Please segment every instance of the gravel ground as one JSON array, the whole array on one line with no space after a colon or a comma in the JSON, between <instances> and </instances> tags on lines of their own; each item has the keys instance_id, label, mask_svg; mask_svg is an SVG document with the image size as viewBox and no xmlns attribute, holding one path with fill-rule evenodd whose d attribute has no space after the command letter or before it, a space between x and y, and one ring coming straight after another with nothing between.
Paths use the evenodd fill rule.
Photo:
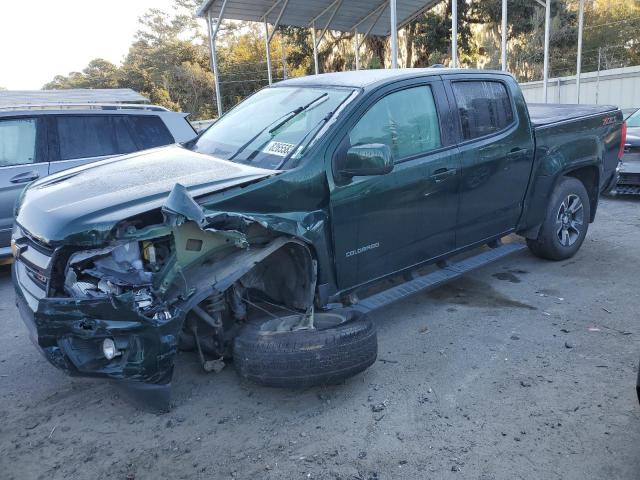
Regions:
<instances>
[{"instance_id":1,"label":"gravel ground","mask_svg":"<svg viewBox=\"0 0 640 480\"><path fill-rule=\"evenodd\" d=\"M172 412L161 415L139 410L109 382L69 378L49 365L30 343L15 308L9 270L0 270L0 307L3 325L0 334L0 477L4 479L188 478L193 479L233 478L422 479L638 479L640 475L640 408L634 389L640 350L637 306L640 224L640 202L632 199L606 199L581 250L572 260L556 263L539 260L525 251L471 274L451 284L374 313L379 332L379 359L371 369L341 385L297 391L262 388L240 381L230 366L218 374L203 374L193 354L180 354L174 379Z\"/></svg>"}]
</instances>

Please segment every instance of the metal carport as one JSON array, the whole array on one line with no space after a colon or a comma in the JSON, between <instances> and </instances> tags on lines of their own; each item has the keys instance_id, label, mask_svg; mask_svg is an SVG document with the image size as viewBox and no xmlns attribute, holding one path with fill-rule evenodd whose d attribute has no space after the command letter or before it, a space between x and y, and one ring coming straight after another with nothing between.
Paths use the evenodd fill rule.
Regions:
<instances>
[{"instance_id":1,"label":"metal carport","mask_svg":"<svg viewBox=\"0 0 640 480\"><path fill-rule=\"evenodd\" d=\"M397 31L423 12L437 4L441 0L385 0L373 5L368 0L205 0L197 11L197 15L207 20L211 55L211 64L214 75L216 102L219 115L223 113L216 50L216 38L222 19L260 22L264 23L267 59L268 81L272 84L272 76L270 54L270 42L278 26L283 25L310 28L312 32L315 74L319 73L317 49L326 32L330 30L354 33L355 68L359 69L359 51L367 35L390 36L391 50L391 68L397 68ZM543 76L545 95L547 90L550 13L551 0L533 0L545 8L545 31ZM501 64L504 71L507 67L507 0L502 0ZM457 67L457 0L452 0L452 26L451 67ZM580 0L577 73L577 100L579 103L579 88L584 0Z\"/></svg>"}]
</instances>

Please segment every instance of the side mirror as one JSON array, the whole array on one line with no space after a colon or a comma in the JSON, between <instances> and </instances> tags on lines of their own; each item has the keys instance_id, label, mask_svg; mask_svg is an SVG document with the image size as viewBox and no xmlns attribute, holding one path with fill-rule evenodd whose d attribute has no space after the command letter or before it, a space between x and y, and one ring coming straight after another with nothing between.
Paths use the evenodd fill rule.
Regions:
<instances>
[{"instance_id":1,"label":"side mirror","mask_svg":"<svg viewBox=\"0 0 640 480\"><path fill-rule=\"evenodd\" d=\"M349 148L345 155L339 158L336 165L336 170L338 174L345 177L383 175L392 171L394 166L389 146L382 144L365 144L354 146Z\"/></svg>"}]
</instances>

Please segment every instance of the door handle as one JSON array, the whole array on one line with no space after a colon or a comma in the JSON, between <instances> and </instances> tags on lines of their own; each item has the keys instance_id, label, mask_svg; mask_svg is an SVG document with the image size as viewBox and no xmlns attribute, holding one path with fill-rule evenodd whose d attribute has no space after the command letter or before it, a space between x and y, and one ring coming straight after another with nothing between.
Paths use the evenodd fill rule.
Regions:
<instances>
[{"instance_id":1,"label":"door handle","mask_svg":"<svg viewBox=\"0 0 640 480\"><path fill-rule=\"evenodd\" d=\"M434 171L434 173L429 177L432 179L437 183L439 183L447 179L448 177L453 176L457 173L457 169L439 168Z\"/></svg>"},{"instance_id":2,"label":"door handle","mask_svg":"<svg viewBox=\"0 0 640 480\"><path fill-rule=\"evenodd\" d=\"M35 180L39 178L38 172L34 171L27 171L29 172L24 172L16 175L9 180L10 182L15 184L26 183Z\"/></svg>"},{"instance_id":3,"label":"door handle","mask_svg":"<svg viewBox=\"0 0 640 480\"><path fill-rule=\"evenodd\" d=\"M507 154L507 158L516 158L522 156L525 152L526 154L526 150L522 148L514 148Z\"/></svg>"}]
</instances>

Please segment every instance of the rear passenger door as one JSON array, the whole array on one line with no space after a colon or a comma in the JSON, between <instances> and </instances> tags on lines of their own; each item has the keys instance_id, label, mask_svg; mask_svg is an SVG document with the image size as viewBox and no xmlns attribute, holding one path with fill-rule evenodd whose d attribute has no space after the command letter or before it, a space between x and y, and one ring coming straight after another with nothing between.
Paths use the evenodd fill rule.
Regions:
<instances>
[{"instance_id":1,"label":"rear passenger door","mask_svg":"<svg viewBox=\"0 0 640 480\"><path fill-rule=\"evenodd\" d=\"M366 144L384 144L389 146L394 162L394 169L386 175L370 176L357 176L344 181L334 175L331 187L331 213L338 286L343 289L364 283L435 257L453 249L458 201L459 160L450 135L449 108L442 84L439 80L427 81L421 79L395 84L370 97L348 121L345 134L335 151L333 160L352 146Z\"/></svg>"},{"instance_id":2,"label":"rear passenger door","mask_svg":"<svg viewBox=\"0 0 640 480\"><path fill-rule=\"evenodd\" d=\"M469 75L447 75L447 90L457 113L458 146L461 154L462 172L460 188L460 202L456 240L456 247L464 247L512 230L516 225L520 215L533 161L534 146L524 101L515 82L508 77L501 78Z\"/></svg>"},{"instance_id":3,"label":"rear passenger door","mask_svg":"<svg viewBox=\"0 0 640 480\"><path fill-rule=\"evenodd\" d=\"M0 121L0 249L7 248L10 242L11 231L13 223L15 202L26 185L32 181L47 175L48 171L46 134L46 125L44 119L40 117L2 117Z\"/></svg>"}]
</instances>

